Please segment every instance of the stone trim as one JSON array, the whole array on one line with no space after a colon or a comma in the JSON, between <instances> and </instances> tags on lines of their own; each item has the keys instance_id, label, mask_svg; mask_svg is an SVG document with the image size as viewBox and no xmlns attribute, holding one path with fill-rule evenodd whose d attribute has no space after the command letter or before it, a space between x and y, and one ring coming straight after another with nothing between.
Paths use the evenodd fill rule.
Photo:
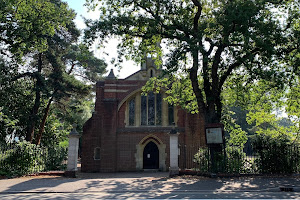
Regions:
<instances>
[{"instance_id":1,"label":"stone trim","mask_svg":"<svg viewBox=\"0 0 300 200\"><path fill-rule=\"evenodd\" d=\"M121 85L123 84L105 84L105 86L110 87L115 87L113 86L122 87L135 87L139 86L135 84L136 85L132 84L133 85L125 84Z\"/></svg>"},{"instance_id":2,"label":"stone trim","mask_svg":"<svg viewBox=\"0 0 300 200\"><path fill-rule=\"evenodd\" d=\"M174 128L171 126L166 127L150 126L142 126L138 127L131 127L119 128L117 129L117 133L138 133L142 132L142 133L146 132L153 133L159 132L168 133ZM177 131L183 133L185 132L185 128L176 128Z\"/></svg>"},{"instance_id":3,"label":"stone trim","mask_svg":"<svg viewBox=\"0 0 300 200\"><path fill-rule=\"evenodd\" d=\"M104 89L104 92L116 92L119 93L117 92L124 93L128 91L128 90L114 89Z\"/></svg>"},{"instance_id":4,"label":"stone trim","mask_svg":"<svg viewBox=\"0 0 300 200\"><path fill-rule=\"evenodd\" d=\"M138 171L142 171L143 169L143 152L146 145L150 142L154 142L157 146L159 150L159 170L164 171L166 171L166 159L167 155L166 150L166 146L159 138L152 134L149 134L140 141L138 145L136 145L136 151L135 155L136 163L136 170Z\"/></svg>"}]
</instances>

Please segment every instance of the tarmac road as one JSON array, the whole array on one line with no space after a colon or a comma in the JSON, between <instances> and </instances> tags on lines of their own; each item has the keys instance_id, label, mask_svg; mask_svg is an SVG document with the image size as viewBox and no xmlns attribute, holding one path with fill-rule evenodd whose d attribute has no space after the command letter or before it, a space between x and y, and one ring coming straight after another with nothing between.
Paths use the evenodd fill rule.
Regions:
<instances>
[{"instance_id":1,"label":"tarmac road","mask_svg":"<svg viewBox=\"0 0 300 200\"><path fill-rule=\"evenodd\" d=\"M211 192L213 191L201 192L199 191L195 192L185 191L181 192L177 191L163 192L148 192L98 192L90 193L92 192L82 193L27 193L5 194L0 194L0 198L6 200L12 200L16 199L21 200L43 200L49 199L58 200L69 199L76 200L99 199L299 199L300 192L295 193L265 192Z\"/></svg>"},{"instance_id":2,"label":"tarmac road","mask_svg":"<svg viewBox=\"0 0 300 200\"><path fill-rule=\"evenodd\" d=\"M136 173L102 173L98 174L80 173L78 178L52 177L47 176L27 177L0 180L0 199L59 199L146 199L181 199L185 198L192 199L209 199L213 198L224 199L282 199L300 199L300 177L254 177L232 178L216 178L196 177L186 176L182 177L168 178L168 173L162 172L146 172L140 173ZM292 188L294 192L281 192L279 187Z\"/></svg>"}]
</instances>

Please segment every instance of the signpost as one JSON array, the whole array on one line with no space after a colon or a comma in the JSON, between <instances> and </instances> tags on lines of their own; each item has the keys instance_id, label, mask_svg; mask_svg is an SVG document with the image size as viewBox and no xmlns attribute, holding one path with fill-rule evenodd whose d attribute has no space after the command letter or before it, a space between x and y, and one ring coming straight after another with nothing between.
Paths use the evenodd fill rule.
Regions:
<instances>
[{"instance_id":1,"label":"signpost","mask_svg":"<svg viewBox=\"0 0 300 200\"><path fill-rule=\"evenodd\" d=\"M211 164L212 166L210 167L212 173L216 173L217 172L216 165L216 158L215 154L222 151L222 147L225 147L224 138L224 125L220 123L216 123L218 124L207 124L206 127L205 133L206 139L206 143L209 148L210 152Z\"/></svg>"},{"instance_id":2,"label":"signpost","mask_svg":"<svg viewBox=\"0 0 300 200\"><path fill-rule=\"evenodd\" d=\"M209 144L223 144L223 131L222 127L217 127L215 128L206 128L206 143Z\"/></svg>"}]
</instances>

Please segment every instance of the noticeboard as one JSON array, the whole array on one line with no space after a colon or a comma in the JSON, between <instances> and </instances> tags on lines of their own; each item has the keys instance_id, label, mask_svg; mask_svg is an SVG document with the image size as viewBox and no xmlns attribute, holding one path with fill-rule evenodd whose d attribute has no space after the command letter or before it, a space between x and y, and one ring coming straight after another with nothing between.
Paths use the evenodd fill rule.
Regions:
<instances>
[{"instance_id":1,"label":"noticeboard","mask_svg":"<svg viewBox=\"0 0 300 200\"><path fill-rule=\"evenodd\" d=\"M214 127L210 128L206 128L206 140L207 144L222 144L223 142L223 131L222 127Z\"/></svg>"}]
</instances>

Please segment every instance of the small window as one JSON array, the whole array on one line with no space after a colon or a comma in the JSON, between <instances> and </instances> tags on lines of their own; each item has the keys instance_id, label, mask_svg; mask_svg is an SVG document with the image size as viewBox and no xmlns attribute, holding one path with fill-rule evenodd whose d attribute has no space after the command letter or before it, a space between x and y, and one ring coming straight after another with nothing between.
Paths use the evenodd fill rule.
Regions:
<instances>
[{"instance_id":1,"label":"small window","mask_svg":"<svg viewBox=\"0 0 300 200\"><path fill-rule=\"evenodd\" d=\"M100 157L101 153L100 155L101 150L100 152L100 147L96 147L94 150L94 160L100 160L101 156Z\"/></svg>"}]
</instances>

